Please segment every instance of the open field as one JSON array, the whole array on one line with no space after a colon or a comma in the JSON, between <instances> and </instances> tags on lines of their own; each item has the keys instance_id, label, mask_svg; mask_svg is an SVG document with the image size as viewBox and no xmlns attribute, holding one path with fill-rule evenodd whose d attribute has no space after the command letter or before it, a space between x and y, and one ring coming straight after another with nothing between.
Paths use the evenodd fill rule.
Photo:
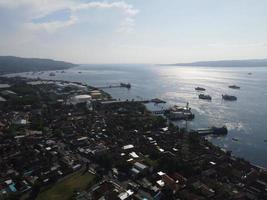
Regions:
<instances>
[{"instance_id":1,"label":"open field","mask_svg":"<svg viewBox=\"0 0 267 200\"><path fill-rule=\"evenodd\" d=\"M64 180L57 183L49 189L42 192L38 195L37 200L55 200L59 199L64 200L71 199L72 195L73 195L74 191L79 191L84 190L91 186L94 182L95 178L95 176L89 173L87 173L83 174L83 171L79 171Z\"/></svg>"}]
</instances>

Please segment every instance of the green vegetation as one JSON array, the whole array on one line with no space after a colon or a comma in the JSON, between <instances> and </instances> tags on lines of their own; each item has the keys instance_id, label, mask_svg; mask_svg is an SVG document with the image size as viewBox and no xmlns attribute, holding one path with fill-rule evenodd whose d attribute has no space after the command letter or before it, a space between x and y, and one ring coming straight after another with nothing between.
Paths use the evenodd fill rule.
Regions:
<instances>
[{"instance_id":1,"label":"green vegetation","mask_svg":"<svg viewBox=\"0 0 267 200\"><path fill-rule=\"evenodd\" d=\"M144 161L146 165L147 164L150 166L154 167L158 167L158 160L154 160L148 157L144 157Z\"/></svg>"},{"instance_id":2,"label":"green vegetation","mask_svg":"<svg viewBox=\"0 0 267 200\"><path fill-rule=\"evenodd\" d=\"M64 180L57 183L49 189L42 192L38 195L37 200L55 200L59 199L62 200L66 200L71 199L75 191L80 191L84 190L88 188L94 184L96 180L95 176L89 173L83 173L83 171L79 171Z\"/></svg>"}]
</instances>

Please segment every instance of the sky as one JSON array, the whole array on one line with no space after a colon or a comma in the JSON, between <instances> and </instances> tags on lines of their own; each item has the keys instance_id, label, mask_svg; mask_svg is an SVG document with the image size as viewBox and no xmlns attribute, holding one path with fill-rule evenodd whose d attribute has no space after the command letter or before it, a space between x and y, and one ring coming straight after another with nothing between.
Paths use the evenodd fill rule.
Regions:
<instances>
[{"instance_id":1,"label":"sky","mask_svg":"<svg viewBox=\"0 0 267 200\"><path fill-rule=\"evenodd\" d=\"M239 59L248 59L267 58L267 0L261 0L129 0L94 0L0 0L0 55L11 55L25 57L49 58L79 63L172 63L208 60Z\"/></svg>"}]
</instances>

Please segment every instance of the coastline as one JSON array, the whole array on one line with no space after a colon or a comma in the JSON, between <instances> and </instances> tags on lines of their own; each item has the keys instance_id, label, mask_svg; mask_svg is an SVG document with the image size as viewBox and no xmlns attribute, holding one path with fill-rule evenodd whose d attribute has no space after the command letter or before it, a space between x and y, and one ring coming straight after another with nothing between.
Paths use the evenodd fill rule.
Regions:
<instances>
[{"instance_id":1,"label":"coastline","mask_svg":"<svg viewBox=\"0 0 267 200\"><path fill-rule=\"evenodd\" d=\"M11 135L5 135L2 142L8 142L4 145L10 145L9 142L29 142L28 148L39 148L35 152L38 157L41 151L45 155L54 155L63 153L61 157L56 156L53 160L49 160L51 167L58 163L65 163L64 165L60 164L58 175L50 181L51 177L50 173L43 177L41 186L45 188L55 186L57 181L81 169L97 176L99 181L91 188L84 190L90 194L104 183L110 180L123 190L126 188L119 179L119 172L126 173L123 177L130 181L135 181L142 186L142 178L151 181L151 184L158 184L153 177L161 177L168 187L172 188L164 177L177 177L184 182L173 183L180 189L174 189L176 195L184 195L185 190L193 195L196 191L191 189L195 185L208 188L210 198L220 195L223 188L230 186L229 199L233 198L236 194L231 192L234 187L241 196L250 195L251 191L258 196L265 195L260 186L255 185L266 179L267 171L254 165L242 158L233 156L230 152L216 146L203 137L195 133L189 133L184 129L179 128L162 117L153 115L142 103L129 101L122 102L110 101L106 104L106 98L99 98L68 105L67 100L85 94L98 88L80 83L67 81L32 79L14 77L12 78L5 78L10 85L15 81L10 90L18 91L22 85L27 93L37 94L42 99L35 105L18 106L20 115L34 114L37 107L41 108L43 119L47 121L45 126L40 129L29 134L24 134L15 132ZM65 154L71 155L75 162L65 161ZM13 112L13 106L7 106L3 112ZM157 195L152 191L147 194L149 198ZM22 177L27 177L29 172L27 169ZM51 92L58 97L50 99ZM86 87L87 90L80 90L79 86ZM62 145L67 146L64 150L60 148ZM260 187L253 192L253 187ZM77 85L77 87L67 87L71 85ZM46 192L54 192L53 188ZM43 173L35 175L42 177ZM33 195L34 189L28 195ZM201 193L204 197L208 193ZM13 116L8 113L7 117ZM214 189L213 183L217 185ZM115 167L118 172L114 172ZM50 170L52 175L54 170ZM141 174L139 170L144 170ZM9 159L8 155L4 158ZM35 118L30 118L29 121Z\"/></svg>"},{"instance_id":2,"label":"coastline","mask_svg":"<svg viewBox=\"0 0 267 200\"><path fill-rule=\"evenodd\" d=\"M76 81L59 80L53 79L48 79L34 78L24 77L18 76L19 79L23 79L31 81L40 81L56 83L67 84L76 84L82 86L88 87L88 88L101 91L101 93L105 96L107 96L109 100L115 100L115 101L117 100L113 98L112 95L97 87L80 82ZM261 169L267 172L267 168L256 164L254 164L242 157L234 155L233 156L231 152L231 157L235 159L243 159L251 165L255 167L256 168ZM215 144L210 141L204 137L199 135L198 136L198 137L213 146L220 149L222 151L226 153L228 152L229 153L230 151ZM6 78L17 78L16 76L14 77L8 77L8 75L12 75L13 76L15 74L11 73L13 74L5 74L0 76L0 77L2 76ZM146 111L151 113L151 109L150 111L146 106ZM39 71L37 72L34 73L44 72L48 72L46 71ZM171 122L173 125L178 127L179 126L175 125ZM17 73L14 73L16 74L20 74L21 72ZM195 132L193 131L196 131L192 129L191 131ZM54 70L57 71L59 70ZM152 113L151 115L153 115Z\"/></svg>"}]
</instances>

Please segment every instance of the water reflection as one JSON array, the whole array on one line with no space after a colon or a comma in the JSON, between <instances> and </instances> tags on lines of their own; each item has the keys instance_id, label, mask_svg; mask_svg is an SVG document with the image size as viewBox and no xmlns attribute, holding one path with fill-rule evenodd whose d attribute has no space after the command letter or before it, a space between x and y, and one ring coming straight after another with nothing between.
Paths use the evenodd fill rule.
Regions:
<instances>
[{"instance_id":1,"label":"water reflection","mask_svg":"<svg viewBox=\"0 0 267 200\"><path fill-rule=\"evenodd\" d=\"M95 86L100 86L112 84L120 82L129 82L133 85L131 90L117 88L105 90L113 95L113 97L124 99L141 98L145 99L157 97L162 99L168 102L168 106L176 104L183 105L188 101L195 114L195 120L189 123L189 127L194 128L228 125L229 133L226 137L208 137L209 140L216 144L233 151L234 154L244 157L259 165L267 167L267 144L263 141L267 139L267 94L266 90L267 86L267 69L255 67L247 68L179 67L161 66L143 65L85 65L80 67L66 70L66 73L59 73L54 77L49 77L49 71L34 77L40 76L41 78L58 79L83 82ZM198 100L198 93L194 88L198 86L206 88L205 94L212 96L212 101ZM227 102L222 100L221 94L228 94L237 96L238 100L235 102ZM241 87L241 90L234 90L227 87L233 84ZM77 73L79 71L83 72L81 74ZM247 74L252 71L252 75ZM235 137L238 141L233 140ZM184 122L180 125L184 126ZM24 76L27 76L25 72Z\"/></svg>"}]
</instances>

